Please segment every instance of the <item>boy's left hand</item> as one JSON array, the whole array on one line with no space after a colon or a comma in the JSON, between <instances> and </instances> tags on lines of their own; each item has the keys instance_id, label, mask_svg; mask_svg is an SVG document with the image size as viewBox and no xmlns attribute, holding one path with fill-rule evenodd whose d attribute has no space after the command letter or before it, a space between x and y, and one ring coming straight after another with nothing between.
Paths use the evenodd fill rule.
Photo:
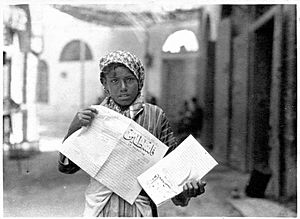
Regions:
<instances>
[{"instance_id":1,"label":"boy's left hand","mask_svg":"<svg viewBox=\"0 0 300 219\"><path fill-rule=\"evenodd\" d=\"M195 197L204 193L205 192L205 188L206 182L205 182L201 180L192 180L188 182L183 186L183 192L172 198L172 200L175 205L186 206L187 206L191 197Z\"/></svg>"},{"instance_id":2,"label":"boy's left hand","mask_svg":"<svg viewBox=\"0 0 300 219\"><path fill-rule=\"evenodd\" d=\"M194 180L187 182L183 187L183 192L182 192L185 197L195 197L204 193L205 192L205 188L206 182L205 182L201 180Z\"/></svg>"}]
</instances>

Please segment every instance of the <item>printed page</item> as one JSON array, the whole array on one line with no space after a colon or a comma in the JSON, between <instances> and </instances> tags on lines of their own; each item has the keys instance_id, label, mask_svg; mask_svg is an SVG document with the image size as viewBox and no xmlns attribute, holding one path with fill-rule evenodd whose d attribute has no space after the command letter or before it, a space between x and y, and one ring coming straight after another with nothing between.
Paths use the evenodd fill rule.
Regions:
<instances>
[{"instance_id":1,"label":"printed page","mask_svg":"<svg viewBox=\"0 0 300 219\"><path fill-rule=\"evenodd\" d=\"M102 106L92 106L98 110L98 114L89 127L81 129L71 135L58 149L62 153L90 175L131 204L132 204L142 189L137 180L138 176L161 159L166 154L168 147L161 142L144 128L136 123L132 120L114 111Z\"/></svg>"},{"instance_id":2,"label":"printed page","mask_svg":"<svg viewBox=\"0 0 300 219\"><path fill-rule=\"evenodd\" d=\"M98 110L98 113L89 127L84 127L77 131L67 138L63 144L59 146L58 150L90 175L93 177L95 177L99 170L103 165L117 144L120 138L121 138L131 122L131 120L114 111L102 106L91 106Z\"/></svg>"},{"instance_id":3,"label":"printed page","mask_svg":"<svg viewBox=\"0 0 300 219\"><path fill-rule=\"evenodd\" d=\"M142 173L161 159L162 159L167 151L168 147L161 142L145 129L133 121L132 122L108 158L108 159L98 173L95 178L132 205L142 189L137 180L137 177Z\"/></svg>"},{"instance_id":4,"label":"printed page","mask_svg":"<svg viewBox=\"0 0 300 219\"><path fill-rule=\"evenodd\" d=\"M162 204L165 201L175 196L183 191L183 185L188 181L192 179L200 179L208 173L211 169L217 165L217 163L213 157L208 153L192 135L190 135L173 151L142 174L138 177L138 181L142 187L147 193L155 203L158 206Z\"/></svg>"}]
</instances>

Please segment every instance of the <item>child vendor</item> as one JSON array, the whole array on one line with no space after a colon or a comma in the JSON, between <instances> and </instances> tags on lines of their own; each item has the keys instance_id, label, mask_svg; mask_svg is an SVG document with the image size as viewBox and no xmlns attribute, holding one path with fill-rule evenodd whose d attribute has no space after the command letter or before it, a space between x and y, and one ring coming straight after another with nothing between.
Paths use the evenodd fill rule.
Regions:
<instances>
[{"instance_id":1,"label":"child vendor","mask_svg":"<svg viewBox=\"0 0 300 219\"><path fill-rule=\"evenodd\" d=\"M168 153L172 151L177 145L168 120L162 109L155 105L144 103L141 93L144 80L144 68L140 60L134 55L125 51L114 51L100 59L100 79L107 97L104 100L101 105L117 112L133 120L147 130L162 142L169 147ZM85 205L84 216L105 217L146 217L157 216L157 209L155 205L143 189L132 206L92 177L85 193ZM183 187L183 192L172 198L172 202L176 205L187 206L191 197L195 197L204 193L206 183L200 180L198 181L194 180L186 183ZM71 123L67 134L64 140L77 130L84 126L88 126L92 121L97 113L96 109L89 107L78 112ZM59 155L59 171L69 174L77 172L80 168L61 153Z\"/></svg>"}]
</instances>

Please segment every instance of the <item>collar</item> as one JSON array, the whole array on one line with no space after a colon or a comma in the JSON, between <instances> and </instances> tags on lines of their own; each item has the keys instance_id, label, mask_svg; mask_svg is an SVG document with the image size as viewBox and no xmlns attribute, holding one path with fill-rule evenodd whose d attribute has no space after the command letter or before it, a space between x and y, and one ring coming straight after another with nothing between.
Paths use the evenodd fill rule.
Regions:
<instances>
[{"instance_id":1,"label":"collar","mask_svg":"<svg viewBox=\"0 0 300 219\"><path fill-rule=\"evenodd\" d=\"M144 107L144 101L142 96L140 95L138 95L138 96L134 102L127 108L122 110L120 106L117 104L115 102L111 97L106 97L101 104L103 106L108 107L108 108L117 112L129 118L134 119L139 113L143 111Z\"/></svg>"}]
</instances>

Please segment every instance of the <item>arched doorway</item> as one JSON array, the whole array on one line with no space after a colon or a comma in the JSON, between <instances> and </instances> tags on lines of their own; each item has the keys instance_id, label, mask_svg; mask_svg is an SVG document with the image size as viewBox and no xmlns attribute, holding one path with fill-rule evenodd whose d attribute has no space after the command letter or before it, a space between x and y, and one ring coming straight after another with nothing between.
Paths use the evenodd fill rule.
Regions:
<instances>
[{"instance_id":1,"label":"arched doorway","mask_svg":"<svg viewBox=\"0 0 300 219\"><path fill-rule=\"evenodd\" d=\"M89 85L86 84L89 79L90 72L89 71L89 65L88 61L93 61L93 56L91 50L87 43L81 40L76 39L69 42L64 46L60 54L59 58L61 70L60 76L64 79L62 83L64 88L60 89L62 93L68 93L71 91L75 91L79 90L75 97L75 94L72 99L68 97L61 98L61 99L56 101L60 103L63 102L67 105L75 105L79 104L82 108L89 100L89 95L87 95L89 90ZM70 78L73 78L72 83L70 83Z\"/></svg>"},{"instance_id":2,"label":"arched doorway","mask_svg":"<svg viewBox=\"0 0 300 219\"><path fill-rule=\"evenodd\" d=\"M195 35L192 31L188 30L179 30L169 35L164 44L162 48L162 103L161 105L165 111L176 132L176 124L178 123L180 111L185 101L189 101L195 94L196 90L194 81L196 80L197 68L197 52L199 48L197 39Z\"/></svg>"}]
</instances>

